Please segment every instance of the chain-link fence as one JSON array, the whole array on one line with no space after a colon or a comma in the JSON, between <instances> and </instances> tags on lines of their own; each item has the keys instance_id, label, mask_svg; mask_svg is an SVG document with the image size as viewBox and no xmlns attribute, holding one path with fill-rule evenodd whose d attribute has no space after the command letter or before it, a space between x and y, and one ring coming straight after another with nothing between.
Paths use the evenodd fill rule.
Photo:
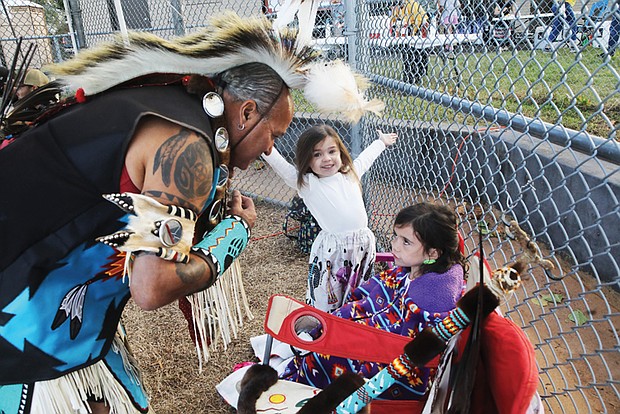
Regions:
<instances>
[{"instance_id":1,"label":"chain-link fence","mask_svg":"<svg viewBox=\"0 0 620 414\"><path fill-rule=\"evenodd\" d=\"M371 228L377 236L379 250L389 250L392 218L398 210L412 202L430 200L453 206L460 216L468 254L475 252L479 235L484 238L485 254L494 268L512 261L522 249L506 235L503 221L514 218L542 247L542 255L556 266L549 275L538 268L531 269L521 289L501 306L505 314L524 329L535 347L541 379L538 390L549 413L620 412L619 266L620 234L619 184L620 56L612 54L619 29L620 13L617 0L555 4L550 0L536 1L481 0L399 1L393 0L321 1L314 34L316 46L331 58L343 58L373 82L367 94L382 99L387 105L382 117L369 116L353 127L333 117L319 117L300 95L295 95L297 112L288 134L276 143L281 152L291 161L297 135L309 126L322 121L336 127L354 156L376 138L376 129L399 133L398 145L385 151L363 178L365 198ZM281 6L277 1L121 0L89 0L41 1L5 0L3 10L0 57L5 67L13 58L15 41L20 37L39 46L32 67L65 59L80 49L90 47L123 30L147 30L164 37L186 34L204 26L209 16L230 8L241 15L276 14ZM236 177L235 185L247 193L281 206L283 217L293 192L265 164L258 162Z\"/></svg>"}]
</instances>

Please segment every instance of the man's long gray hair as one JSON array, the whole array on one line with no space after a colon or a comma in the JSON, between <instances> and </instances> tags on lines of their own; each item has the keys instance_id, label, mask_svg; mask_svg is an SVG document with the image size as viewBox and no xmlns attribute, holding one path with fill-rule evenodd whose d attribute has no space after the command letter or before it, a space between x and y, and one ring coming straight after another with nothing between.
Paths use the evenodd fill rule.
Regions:
<instances>
[{"instance_id":1,"label":"man's long gray hair","mask_svg":"<svg viewBox=\"0 0 620 414\"><path fill-rule=\"evenodd\" d=\"M236 101L255 100L258 112L262 115L267 115L270 109L278 98L282 90L285 86L283 81L277 73L267 65L260 63L250 63L235 67L221 73L219 77L220 86L224 87L233 97Z\"/></svg>"}]
</instances>

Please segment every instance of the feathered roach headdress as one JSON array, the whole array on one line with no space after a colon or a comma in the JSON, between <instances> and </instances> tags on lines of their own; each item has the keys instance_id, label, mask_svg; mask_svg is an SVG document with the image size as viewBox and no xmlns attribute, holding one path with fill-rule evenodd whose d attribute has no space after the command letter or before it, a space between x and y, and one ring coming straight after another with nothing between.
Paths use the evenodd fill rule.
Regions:
<instances>
[{"instance_id":1,"label":"feathered roach headdress","mask_svg":"<svg viewBox=\"0 0 620 414\"><path fill-rule=\"evenodd\" d=\"M274 30L271 23L265 18L242 18L230 12L211 20L209 26L203 31L169 41L145 32L131 32L127 39L119 36L113 41L91 50L85 50L69 61L49 68L50 72L72 90L82 89L86 96L93 95L142 76L156 74L192 74L212 76L231 68L253 62L266 64L280 76L288 87L295 89L305 89L308 100L321 112L340 112L352 121L357 121L365 111L380 112L384 105L378 100L367 101L362 94L366 84L342 62L322 62L317 59L318 55L308 46L297 48L296 31L286 29Z\"/></svg>"}]
</instances>

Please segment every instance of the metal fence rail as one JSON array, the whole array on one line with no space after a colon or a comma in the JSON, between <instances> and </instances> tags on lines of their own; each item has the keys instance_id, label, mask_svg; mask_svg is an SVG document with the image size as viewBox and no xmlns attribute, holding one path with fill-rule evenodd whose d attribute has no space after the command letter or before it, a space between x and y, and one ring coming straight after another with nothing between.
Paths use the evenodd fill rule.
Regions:
<instances>
[{"instance_id":1,"label":"metal fence rail","mask_svg":"<svg viewBox=\"0 0 620 414\"><path fill-rule=\"evenodd\" d=\"M376 128L399 133L399 144L385 151L362 180L371 228L377 236L379 250L388 250L393 217L400 208L417 201L431 200L453 206L460 216L468 254L476 252L478 233L483 234L486 257L495 268L510 262L521 250L506 234L502 218L514 218L542 247L542 255L556 265L551 277L537 268L531 269L522 288L502 305L504 314L524 329L535 347L540 376L539 392L548 413L620 412L620 263L620 144L620 51L612 58L608 40L620 18L617 1L576 1L573 20L565 5L554 8L552 0L512 2L513 7L502 13L503 0L461 1L451 25L433 1L419 0L426 13L418 20L407 12L407 1L388 0L322 1L315 34L317 47L330 57L346 58L353 67L373 81L367 95L380 98L387 104L383 117L369 116L352 127L333 117L320 117L300 96L296 96L297 115L286 136L276 146L291 160L297 135L309 126L322 121L335 126L355 156L376 137ZM278 2L167 0L79 0L29 2L4 0L0 33L0 61L11 62L17 37L39 45L33 67L61 60L125 30L146 30L165 37L187 34L204 26L209 16L230 8L242 15L277 14ZM268 167L258 162L237 176L235 185L247 193L282 206L283 216L293 192Z\"/></svg>"}]
</instances>

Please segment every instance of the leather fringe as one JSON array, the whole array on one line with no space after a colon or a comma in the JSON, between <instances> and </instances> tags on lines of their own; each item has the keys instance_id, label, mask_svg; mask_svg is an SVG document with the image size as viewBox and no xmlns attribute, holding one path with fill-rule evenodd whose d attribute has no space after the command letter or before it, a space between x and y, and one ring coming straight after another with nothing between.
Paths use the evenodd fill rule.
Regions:
<instances>
[{"instance_id":1,"label":"leather fringe","mask_svg":"<svg viewBox=\"0 0 620 414\"><path fill-rule=\"evenodd\" d=\"M196 350L198 355L200 372L202 372L203 361L208 362L210 353L221 346L225 351L232 340L237 338L239 328L243 326L244 316L251 321L254 317L250 309L243 283L239 261L234 261L222 276L209 288L191 295L187 297L191 305L194 324L194 329L196 333Z\"/></svg>"}]
</instances>

